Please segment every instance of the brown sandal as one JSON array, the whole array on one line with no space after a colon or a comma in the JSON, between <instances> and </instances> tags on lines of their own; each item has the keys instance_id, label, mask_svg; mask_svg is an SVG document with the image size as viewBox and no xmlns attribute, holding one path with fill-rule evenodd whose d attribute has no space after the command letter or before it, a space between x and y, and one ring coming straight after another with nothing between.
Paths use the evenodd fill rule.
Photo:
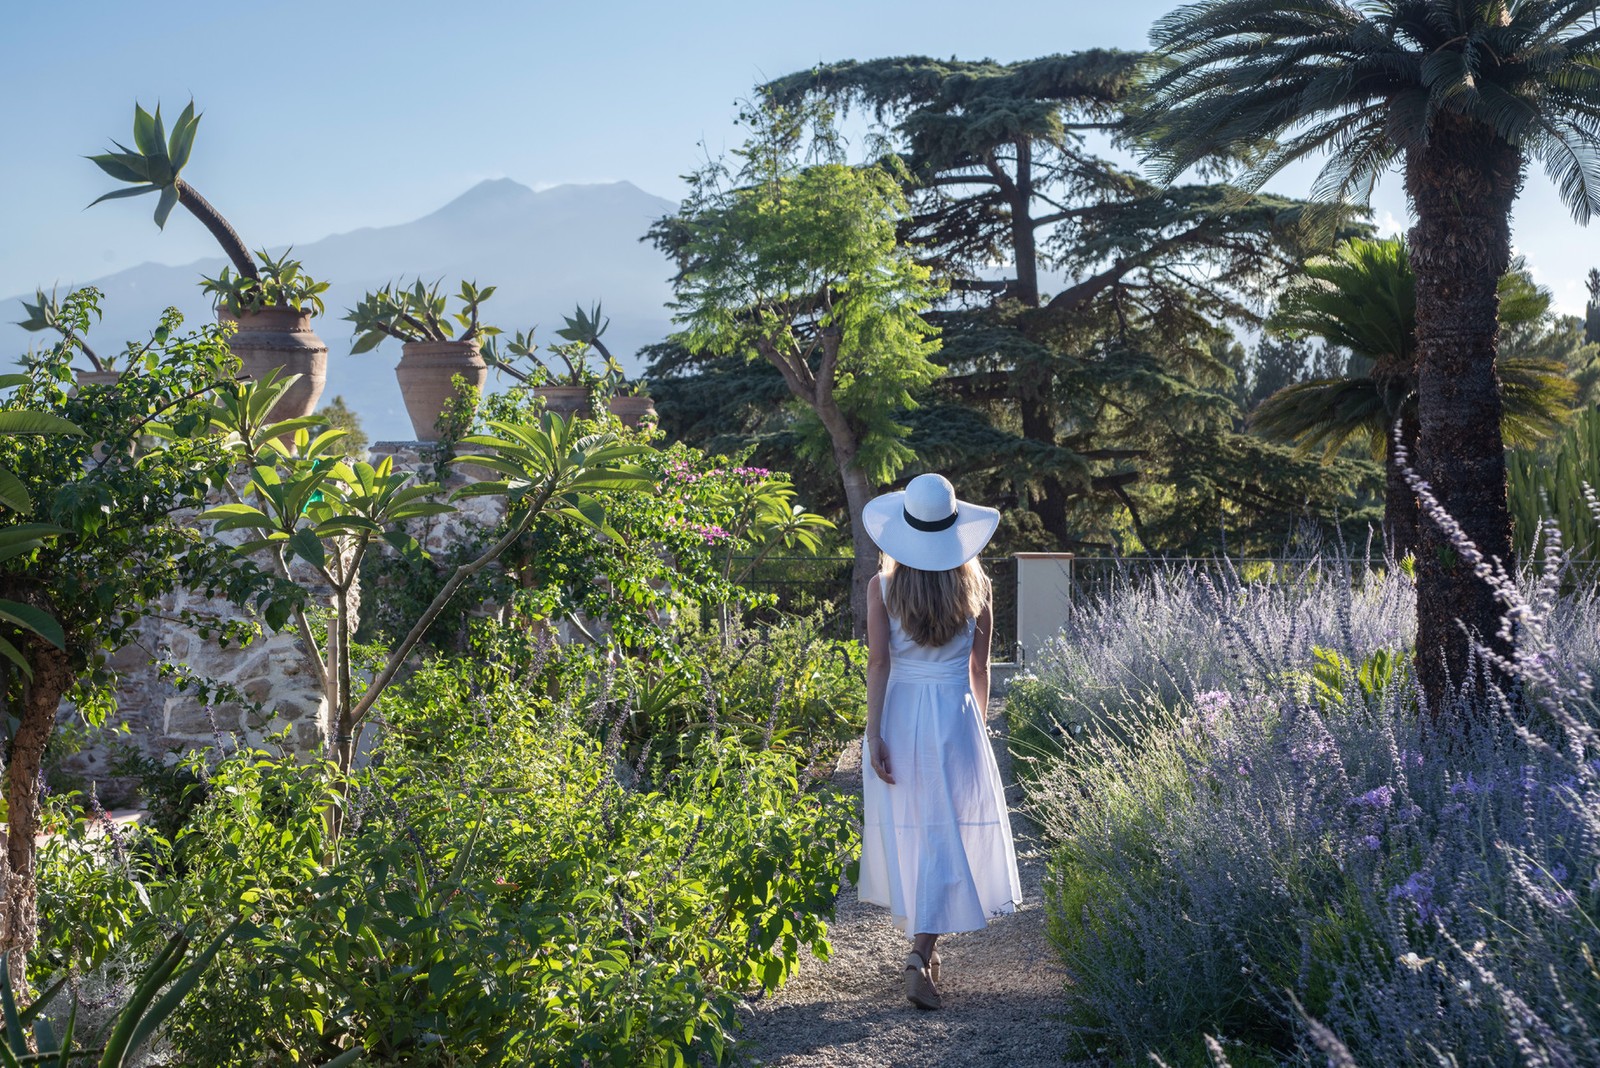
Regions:
<instances>
[{"instance_id":1,"label":"brown sandal","mask_svg":"<svg viewBox=\"0 0 1600 1068\"><path fill-rule=\"evenodd\" d=\"M929 974L928 963L914 950L907 954L905 962L905 980L907 997L918 1009L935 1010L942 1008L942 1000Z\"/></svg>"},{"instance_id":2,"label":"brown sandal","mask_svg":"<svg viewBox=\"0 0 1600 1068\"><path fill-rule=\"evenodd\" d=\"M940 980L941 960L938 950L934 950L928 962L928 971L930 980L936 987Z\"/></svg>"}]
</instances>

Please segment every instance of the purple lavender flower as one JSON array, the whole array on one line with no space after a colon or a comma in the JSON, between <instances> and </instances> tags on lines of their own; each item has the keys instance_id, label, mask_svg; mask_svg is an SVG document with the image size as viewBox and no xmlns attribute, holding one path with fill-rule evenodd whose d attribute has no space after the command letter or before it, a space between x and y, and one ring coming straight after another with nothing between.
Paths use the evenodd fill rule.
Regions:
<instances>
[{"instance_id":1,"label":"purple lavender flower","mask_svg":"<svg viewBox=\"0 0 1600 1068\"><path fill-rule=\"evenodd\" d=\"M1532 899L1546 909L1559 912L1568 910L1576 904L1576 895L1564 885L1569 875L1567 868L1558 862L1546 870L1533 863L1524 863L1519 881Z\"/></svg>"},{"instance_id":2,"label":"purple lavender flower","mask_svg":"<svg viewBox=\"0 0 1600 1068\"><path fill-rule=\"evenodd\" d=\"M1394 798L1394 789L1387 785L1382 785L1352 799L1350 803L1355 806L1376 809L1387 809L1392 805Z\"/></svg>"},{"instance_id":3,"label":"purple lavender flower","mask_svg":"<svg viewBox=\"0 0 1600 1068\"><path fill-rule=\"evenodd\" d=\"M1421 871L1411 873L1404 883L1390 889L1389 896L1390 901L1405 900L1411 902L1416 908L1420 919L1427 922L1439 913L1433 902L1434 881L1432 875Z\"/></svg>"}]
</instances>

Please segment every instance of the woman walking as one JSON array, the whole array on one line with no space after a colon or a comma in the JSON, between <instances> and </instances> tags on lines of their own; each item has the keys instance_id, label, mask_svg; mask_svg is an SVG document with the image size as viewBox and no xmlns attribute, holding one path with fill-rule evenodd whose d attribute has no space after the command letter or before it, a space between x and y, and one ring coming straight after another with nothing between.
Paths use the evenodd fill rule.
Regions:
<instances>
[{"instance_id":1,"label":"woman walking","mask_svg":"<svg viewBox=\"0 0 1600 1068\"><path fill-rule=\"evenodd\" d=\"M894 924L913 941L904 972L907 997L920 1009L939 1009L940 958L934 946L939 934L982 929L990 916L1011 913L1020 901L1020 884L1004 794L986 726L992 617L991 586L976 557L999 525L997 510L957 500L950 481L934 473L915 477L903 492L884 494L865 505L864 528L887 558L884 569L868 583L868 719L865 740L863 847L859 883L860 899L889 908Z\"/></svg>"}]
</instances>

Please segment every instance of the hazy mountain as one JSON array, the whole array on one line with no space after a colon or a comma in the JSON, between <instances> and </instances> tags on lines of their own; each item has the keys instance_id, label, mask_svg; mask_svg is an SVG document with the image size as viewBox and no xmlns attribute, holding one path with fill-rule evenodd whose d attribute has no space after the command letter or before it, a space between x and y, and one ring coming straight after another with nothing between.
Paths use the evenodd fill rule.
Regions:
<instances>
[{"instance_id":1,"label":"hazy mountain","mask_svg":"<svg viewBox=\"0 0 1600 1068\"><path fill-rule=\"evenodd\" d=\"M443 279L448 290L461 278L498 287L484 307L484 320L508 331L538 325L537 338L548 342L575 305L600 301L611 322L605 341L632 374L638 370L637 350L667 334L670 263L653 247L638 241L653 221L677 207L626 182L600 185L563 185L537 192L510 179L486 180L429 215L404 225L361 229L295 247L295 255L313 276L330 282L326 314L313 323L330 350L326 399L340 393L358 414L373 441L413 437L392 370L400 355L398 343L387 342L372 352L350 357L351 325L340 319L363 293L397 277ZM176 305L190 322L211 320L210 302L197 286L202 274L216 275L226 261L222 256L181 266L146 264L88 282L104 292L104 319L90 332L90 342L101 352L119 352L127 339L147 335L165 306ZM6 324L0 330L9 350L20 354L41 338ZM23 315L17 297L0 301L0 322L9 324Z\"/></svg>"}]
</instances>

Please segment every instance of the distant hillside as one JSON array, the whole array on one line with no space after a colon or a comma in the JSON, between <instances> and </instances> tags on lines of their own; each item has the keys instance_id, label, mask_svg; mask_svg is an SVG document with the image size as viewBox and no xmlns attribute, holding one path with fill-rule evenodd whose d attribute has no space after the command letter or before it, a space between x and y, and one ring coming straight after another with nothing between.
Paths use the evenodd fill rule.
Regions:
<instances>
[{"instance_id":1,"label":"distant hillside","mask_svg":"<svg viewBox=\"0 0 1600 1068\"><path fill-rule=\"evenodd\" d=\"M399 359L399 345L390 341L371 353L350 357L351 325L340 319L364 292L397 277L444 278L448 288L460 277L498 287L485 309L487 321L508 331L538 325L538 338L548 342L575 305L601 301L612 323L605 339L631 374L638 370L637 349L661 339L669 330L670 263L653 247L638 241L653 221L677 207L626 182L600 185L564 185L537 192L508 178L482 182L433 213L404 225L356 230L295 247L295 255L315 277L329 281L326 315L315 322L317 332L330 347L327 399L339 393L359 415L372 440L409 439L412 433L391 368ZM101 351L119 351L127 338L147 335L165 306L176 305L191 322L211 319L210 304L197 285L202 274L216 274L226 261L219 257L182 266L146 264L88 282L104 291L104 320L91 331L90 340ZM0 326L5 351L20 354L39 339L14 326ZM0 323L10 324L23 315L18 297L0 301Z\"/></svg>"}]
</instances>

